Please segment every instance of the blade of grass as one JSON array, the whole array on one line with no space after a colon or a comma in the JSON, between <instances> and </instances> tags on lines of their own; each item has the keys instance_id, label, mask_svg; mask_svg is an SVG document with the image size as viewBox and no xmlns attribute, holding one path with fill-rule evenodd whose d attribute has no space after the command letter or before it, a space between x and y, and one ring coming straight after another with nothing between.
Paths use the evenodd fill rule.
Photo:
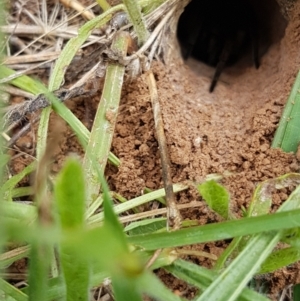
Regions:
<instances>
[{"instance_id":1,"label":"blade of grass","mask_svg":"<svg viewBox=\"0 0 300 301\"><path fill-rule=\"evenodd\" d=\"M6 281L0 278L0 292L1 292L1 291L6 295L5 299L1 299L3 300L7 300L8 296L9 296L14 299L12 300L19 301L28 301L28 296L12 285L10 284ZM0 298L1 297L1 293L0 294Z\"/></svg>"},{"instance_id":2,"label":"blade of grass","mask_svg":"<svg viewBox=\"0 0 300 301\"><path fill-rule=\"evenodd\" d=\"M19 259L24 258L29 254L30 247L28 246L21 246L23 247L19 247L4 253L0 255L0 268L5 268L12 264L14 262Z\"/></svg>"},{"instance_id":3,"label":"blade of grass","mask_svg":"<svg viewBox=\"0 0 300 301\"><path fill-rule=\"evenodd\" d=\"M48 99L49 99L52 105L55 112L59 115L69 124L72 129L76 134L83 147L85 148L87 144L90 137L90 133L86 127L82 123L71 111L52 94L49 91L43 84L25 75L14 79L11 83L20 88L30 92L34 94L39 94L44 93L42 94L48 95ZM14 73L14 71L4 66L0 66L0 78L10 75ZM117 167L120 163L119 159L114 155L110 152L109 157L110 162ZM40 152L43 150L41 148Z\"/></svg>"},{"instance_id":4,"label":"blade of grass","mask_svg":"<svg viewBox=\"0 0 300 301\"><path fill-rule=\"evenodd\" d=\"M244 249L230 265L219 275L203 293L200 297L194 300L201 301L211 300L220 301L234 301L240 294L250 280L259 269L261 265L277 244L281 235L281 231L277 232L272 232L259 234L250 240L250 241Z\"/></svg>"},{"instance_id":5,"label":"blade of grass","mask_svg":"<svg viewBox=\"0 0 300 301\"><path fill-rule=\"evenodd\" d=\"M95 18L85 23L78 31L78 35L74 38L70 39L62 51L56 63L51 77L49 81L49 88L53 90L59 89L63 81L66 68L70 63L79 49L86 40L90 34L93 29L99 28L103 26L110 20L113 13L117 11L126 9L122 4L113 7L107 10L103 13Z\"/></svg>"},{"instance_id":6,"label":"blade of grass","mask_svg":"<svg viewBox=\"0 0 300 301\"><path fill-rule=\"evenodd\" d=\"M88 204L89 204L98 196L100 188L100 182L98 177L98 173L96 169L95 162L100 165L100 173L103 173L106 165L114 131L117 116L118 112L122 86L125 72L125 66L123 66L118 63L110 63L107 68L104 86L101 98L94 121L93 127L91 133L89 142L85 153L83 166L85 173ZM130 37L129 34L121 31L116 35L111 48L112 51L118 53L122 56L126 55Z\"/></svg>"},{"instance_id":7,"label":"blade of grass","mask_svg":"<svg viewBox=\"0 0 300 301\"><path fill-rule=\"evenodd\" d=\"M187 299L181 298L173 293L168 289L166 287L155 275L149 272L146 272L138 279L139 285L143 291L143 292L157 300L164 301L182 301Z\"/></svg>"},{"instance_id":8,"label":"blade of grass","mask_svg":"<svg viewBox=\"0 0 300 301\"><path fill-rule=\"evenodd\" d=\"M275 247L285 232L281 229L278 231L262 232L251 238L243 250L233 261L214 281L203 293L196 301L204 301L210 298L217 301L234 301L239 295L243 289L251 279L258 271L260 267ZM278 212L282 212L295 209L300 207L300 186L298 186L278 210Z\"/></svg>"},{"instance_id":9,"label":"blade of grass","mask_svg":"<svg viewBox=\"0 0 300 301\"><path fill-rule=\"evenodd\" d=\"M84 178L81 165L74 159L69 159L57 178L54 191L56 204L59 215L60 224L63 231L67 231L71 229L82 229L85 224L84 220L85 202L85 195ZM89 301L89 281L90 269L88 261L81 257L77 257L77 251L74 245L65 244L61 243L60 248L60 260L63 272L67 290L67 301Z\"/></svg>"},{"instance_id":10,"label":"blade of grass","mask_svg":"<svg viewBox=\"0 0 300 301\"><path fill-rule=\"evenodd\" d=\"M124 3L126 7L129 18L134 27L135 32L138 38L138 43L140 46L144 44L148 38L149 37L149 33L147 29L146 24L144 20L142 15L140 6L137 0L123 0Z\"/></svg>"},{"instance_id":11,"label":"blade of grass","mask_svg":"<svg viewBox=\"0 0 300 301\"><path fill-rule=\"evenodd\" d=\"M290 173L273 179L267 180L259 184L254 191L250 205L247 211L247 216L257 216L269 213L272 203L272 195L276 189L300 184L300 175L295 173ZM216 270L221 269L224 265L229 256L235 251L237 256L238 250L236 249L243 249L243 248L249 239L249 237L236 237L221 255L218 259L214 267Z\"/></svg>"},{"instance_id":12,"label":"blade of grass","mask_svg":"<svg viewBox=\"0 0 300 301\"><path fill-rule=\"evenodd\" d=\"M203 183L198 186L198 190L201 195L205 200L209 207L218 214L225 219L226 219L230 218L229 205L230 198L228 192L224 187L213 180L211 180Z\"/></svg>"},{"instance_id":13,"label":"blade of grass","mask_svg":"<svg viewBox=\"0 0 300 301\"><path fill-rule=\"evenodd\" d=\"M167 233L158 233L143 235L138 235L128 238L129 242L146 250L154 250L162 248L169 248L206 242L228 239L235 237L249 235L259 233L263 231L268 231L285 229L299 227L300 225L300 209L284 212L280 212L273 214L247 218L243 218L239 220L228 221L183 229L166 234Z\"/></svg>"},{"instance_id":14,"label":"blade of grass","mask_svg":"<svg viewBox=\"0 0 300 301\"><path fill-rule=\"evenodd\" d=\"M3 199L3 201L12 201L12 192L16 185L27 175L34 171L36 167L36 162L33 162L26 167L20 172L12 177L4 183L2 187L0 189L0 195L2 195Z\"/></svg>"},{"instance_id":15,"label":"blade of grass","mask_svg":"<svg viewBox=\"0 0 300 301\"><path fill-rule=\"evenodd\" d=\"M288 266L300 260L300 251L298 247L289 247L291 248L286 248L272 252L271 254L262 265L260 271L259 269L259 274L263 274L270 273L283 267Z\"/></svg>"},{"instance_id":16,"label":"blade of grass","mask_svg":"<svg viewBox=\"0 0 300 301\"><path fill-rule=\"evenodd\" d=\"M211 270L206 269L193 263L178 259L171 265L164 268L178 278L187 282L190 284L195 286L203 291L211 284L218 275L218 273ZM244 288L241 293L237 300L240 301L268 301L269 299L249 289Z\"/></svg>"},{"instance_id":17,"label":"blade of grass","mask_svg":"<svg viewBox=\"0 0 300 301\"><path fill-rule=\"evenodd\" d=\"M272 144L272 148L280 148L286 152L296 152L300 141L300 137L299 133L300 127L300 91L300 73L299 71L284 109L276 132Z\"/></svg>"},{"instance_id":18,"label":"blade of grass","mask_svg":"<svg viewBox=\"0 0 300 301\"><path fill-rule=\"evenodd\" d=\"M48 275L50 266L51 254L51 245L47 244L39 243L32 243L30 252L29 269L29 280L28 278L29 285L28 300L31 301L41 300L45 300L47 294L48 282Z\"/></svg>"},{"instance_id":19,"label":"blade of grass","mask_svg":"<svg viewBox=\"0 0 300 301\"><path fill-rule=\"evenodd\" d=\"M114 212L117 214L124 212L151 201L157 199L157 198L165 196L165 191L164 189L161 189L154 191L133 199L121 204L114 206ZM100 213L95 215L90 218L89 217L88 223L92 224L95 223L99 223L103 221L104 216L103 212ZM173 187L175 193L181 191L188 189L188 186L183 184L174 184Z\"/></svg>"}]
</instances>

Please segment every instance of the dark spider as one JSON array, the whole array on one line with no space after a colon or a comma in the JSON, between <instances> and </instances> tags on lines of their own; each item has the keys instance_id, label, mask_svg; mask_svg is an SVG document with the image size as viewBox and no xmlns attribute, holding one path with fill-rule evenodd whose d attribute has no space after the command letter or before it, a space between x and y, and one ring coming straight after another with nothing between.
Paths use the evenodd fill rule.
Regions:
<instances>
[{"instance_id":1,"label":"dark spider","mask_svg":"<svg viewBox=\"0 0 300 301\"><path fill-rule=\"evenodd\" d=\"M177 35L180 43L183 57L186 60L190 55L207 64L216 68L209 90L212 93L224 68L237 62L247 51L251 45L254 64L257 69L259 67L258 40L258 33L256 16L250 4L245 0L194 0L187 5L179 20Z\"/></svg>"}]
</instances>

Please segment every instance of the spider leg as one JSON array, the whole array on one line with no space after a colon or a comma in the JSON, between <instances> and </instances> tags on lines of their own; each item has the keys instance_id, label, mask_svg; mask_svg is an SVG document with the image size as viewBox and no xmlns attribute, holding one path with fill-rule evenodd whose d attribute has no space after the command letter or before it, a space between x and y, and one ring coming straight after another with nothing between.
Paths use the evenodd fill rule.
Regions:
<instances>
[{"instance_id":1,"label":"spider leg","mask_svg":"<svg viewBox=\"0 0 300 301\"><path fill-rule=\"evenodd\" d=\"M226 41L221 53L219 61L216 67L216 69L210 86L209 91L211 93L213 92L221 74L225 67L230 55L233 46L233 42L231 39Z\"/></svg>"},{"instance_id":2,"label":"spider leg","mask_svg":"<svg viewBox=\"0 0 300 301\"><path fill-rule=\"evenodd\" d=\"M259 45L258 36L257 34L253 34L252 37L252 51L253 61L256 69L258 69L260 65L259 58Z\"/></svg>"}]
</instances>

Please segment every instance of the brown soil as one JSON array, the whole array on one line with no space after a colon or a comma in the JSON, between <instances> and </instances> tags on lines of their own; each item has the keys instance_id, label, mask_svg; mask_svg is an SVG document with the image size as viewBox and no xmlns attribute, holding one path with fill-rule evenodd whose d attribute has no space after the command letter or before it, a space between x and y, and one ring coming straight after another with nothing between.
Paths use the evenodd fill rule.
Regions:
<instances>
[{"instance_id":1,"label":"brown soil","mask_svg":"<svg viewBox=\"0 0 300 301\"><path fill-rule=\"evenodd\" d=\"M270 147L282 110L300 66L300 2L294 9L283 36L275 39L261 59L261 67L257 70L246 62L237 63L222 73L221 78L214 92L209 94L208 89L214 69L192 59L185 63L179 58L177 50L166 65L157 62L153 64L153 71L157 81L159 97L164 120L164 125L172 167L172 177L174 183L190 180L198 183L207 175L212 173L227 174L222 182L229 190L231 197L231 211L241 217L241 207L248 207L252 194L257 183L290 172L299 171L299 163L293 154L287 154ZM155 133L153 117L146 75L142 76L125 85L122 96L121 105L112 146L112 150L123 162L118 170L109 165L106 172L110 187L125 197L130 198L140 195L144 187L155 189L163 187L161 172L161 165ZM295 264L263 278L268 283L272 299L277 300L280 293L287 285L300 282L299 264ZM76 139L66 127L63 140L60 145L53 171L58 170L68 152L80 152ZM201 224L217 221L217 217L203 203L202 207L186 209L181 212L184 219L197 220ZM90 126L97 103L98 96L86 107L86 101L80 99L71 105L74 112ZM161 277L170 288L185 296L192 297L194 292L182 283L160 270ZM177 203L188 203L195 200L201 200L196 191L192 189L177 195ZM198 245L193 248L219 255L224 247L223 243ZM19 147L27 152L26 147L33 147L31 135L18 141ZM13 168L16 173L25 166L27 161L24 156L16 159ZM277 206L287 198L286 192L282 191L273 199ZM208 267L212 266L212 262L204 258L191 258L191 260Z\"/></svg>"}]
</instances>

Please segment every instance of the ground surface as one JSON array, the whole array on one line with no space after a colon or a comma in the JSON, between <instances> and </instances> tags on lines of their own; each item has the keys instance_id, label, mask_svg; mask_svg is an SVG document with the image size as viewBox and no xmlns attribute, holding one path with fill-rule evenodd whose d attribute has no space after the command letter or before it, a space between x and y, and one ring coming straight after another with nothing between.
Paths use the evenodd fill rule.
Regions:
<instances>
[{"instance_id":1,"label":"ground surface","mask_svg":"<svg viewBox=\"0 0 300 301\"><path fill-rule=\"evenodd\" d=\"M153 71L156 77L172 168L173 183L189 180L199 183L208 173L226 174L222 182L230 191L231 199L231 209L237 216L241 216L241 206L248 207L255 185L260 182L290 172L300 171L298 162L294 154L286 154L270 147L283 107L300 66L300 4L296 7L282 39L271 46L262 58L260 67L257 71L251 64L241 64L241 67L232 67L223 73L214 93L209 93L208 89L213 69L191 59L185 64L175 56L166 67L161 63L153 63ZM112 150L123 162L119 170L109 165L106 172L110 187L125 197L130 198L140 195L144 187L155 189L162 187L161 167L154 127L153 117L146 77L143 75L137 79L126 83L122 94L121 107L114 136ZM273 300L277 300L280 293L288 285L300 282L300 265L296 264L261 278L263 282L268 282ZM82 152L74 137L66 126L61 126L64 133L52 170L57 172L66 155L71 152ZM74 111L90 128L99 97L91 99L80 99L69 105ZM182 218L196 220L201 224L217 221L217 217L204 206L182 210ZM181 291L186 296L192 296L194 292L161 271L162 278L171 289ZM188 192L177 194L177 203L186 203L201 199L192 187ZM223 249L223 243L194 246L193 248L219 255ZM30 149L34 143L32 133L18 141L19 148L26 151L27 145ZM274 198L274 210L287 198L287 191L281 190ZM16 173L27 164L27 159L21 156L15 159L13 169ZM203 258L192 258L192 260L206 266L211 266L212 262Z\"/></svg>"}]
</instances>

